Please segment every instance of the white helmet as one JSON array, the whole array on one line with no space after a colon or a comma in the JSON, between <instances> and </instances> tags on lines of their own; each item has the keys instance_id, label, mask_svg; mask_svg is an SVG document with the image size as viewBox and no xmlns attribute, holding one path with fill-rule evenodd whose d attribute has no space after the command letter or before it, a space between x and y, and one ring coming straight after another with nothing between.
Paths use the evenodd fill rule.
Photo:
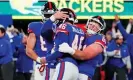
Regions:
<instances>
[{"instance_id":1,"label":"white helmet","mask_svg":"<svg viewBox=\"0 0 133 80\"><path fill-rule=\"evenodd\" d=\"M87 31L89 34L96 34L100 32L100 31L105 29L106 25L105 21L104 20L101 16L96 16L92 17L90 20L89 18L86 25ZM95 30L94 26L95 28L94 23L91 22L99 23L97 24L99 24L99 27L95 32L94 28ZM92 25L90 29L89 25ZM92 28L93 28L93 29L92 30Z\"/></svg>"}]
</instances>

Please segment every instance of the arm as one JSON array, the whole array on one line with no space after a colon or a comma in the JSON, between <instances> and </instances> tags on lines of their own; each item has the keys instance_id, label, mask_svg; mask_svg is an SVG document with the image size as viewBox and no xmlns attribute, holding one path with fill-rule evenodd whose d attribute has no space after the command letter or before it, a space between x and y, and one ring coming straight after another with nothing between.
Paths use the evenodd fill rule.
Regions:
<instances>
[{"instance_id":1,"label":"arm","mask_svg":"<svg viewBox=\"0 0 133 80\"><path fill-rule=\"evenodd\" d=\"M94 43L86 47L83 51L77 50L75 50L75 52L72 56L77 59L82 60L86 60L94 58L94 57L103 52L103 49L101 45Z\"/></svg>"},{"instance_id":2,"label":"arm","mask_svg":"<svg viewBox=\"0 0 133 80\"><path fill-rule=\"evenodd\" d=\"M131 27L132 27L131 23L128 23L126 30L127 33L130 33L131 31Z\"/></svg>"},{"instance_id":3,"label":"arm","mask_svg":"<svg viewBox=\"0 0 133 80\"><path fill-rule=\"evenodd\" d=\"M116 31L114 27L112 29L112 37L115 38L116 38Z\"/></svg>"},{"instance_id":4,"label":"arm","mask_svg":"<svg viewBox=\"0 0 133 80\"><path fill-rule=\"evenodd\" d=\"M127 33L130 33L131 31L132 26L133 22L133 19L131 17L128 24L128 25L126 29Z\"/></svg>"},{"instance_id":5,"label":"arm","mask_svg":"<svg viewBox=\"0 0 133 80\"><path fill-rule=\"evenodd\" d=\"M110 57L115 55L115 50L113 51L106 51L107 56L109 56Z\"/></svg>"},{"instance_id":6,"label":"arm","mask_svg":"<svg viewBox=\"0 0 133 80\"><path fill-rule=\"evenodd\" d=\"M122 49L122 59L124 63L126 66L126 68L130 70L131 68L131 62L129 53L128 48L129 47L125 47L125 49Z\"/></svg>"},{"instance_id":7,"label":"arm","mask_svg":"<svg viewBox=\"0 0 133 80\"><path fill-rule=\"evenodd\" d=\"M116 38L116 33L117 33L115 29L116 25L116 23L114 21L112 24L112 37L115 38Z\"/></svg>"},{"instance_id":8,"label":"arm","mask_svg":"<svg viewBox=\"0 0 133 80\"><path fill-rule=\"evenodd\" d=\"M43 24L41 31L41 36L46 40L49 42L52 42L53 40L53 34L54 34L52 29L54 25L53 26L54 21L51 19L54 19L54 16L52 15L49 20L45 21Z\"/></svg>"},{"instance_id":9,"label":"arm","mask_svg":"<svg viewBox=\"0 0 133 80\"><path fill-rule=\"evenodd\" d=\"M131 63L130 56L128 56L127 59L127 66L126 64L127 69L131 69L132 68Z\"/></svg>"},{"instance_id":10,"label":"arm","mask_svg":"<svg viewBox=\"0 0 133 80\"><path fill-rule=\"evenodd\" d=\"M48 30L52 30L53 25L54 21L52 20L54 17L55 16L51 16L50 19L43 23L43 25L41 30L41 34L43 37L43 33L44 33Z\"/></svg>"},{"instance_id":11,"label":"arm","mask_svg":"<svg viewBox=\"0 0 133 80\"><path fill-rule=\"evenodd\" d=\"M58 11L50 17L50 19L45 22L44 23L41 31L41 35L44 36L45 32L47 32L47 30L52 30L53 24L57 19L64 19L69 16L65 14L67 12L62 12Z\"/></svg>"},{"instance_id":12,"label":"arm","mask_svg":"<svg viewBox=\"0 0 133 80\"><path fill-rule=\"evenodd\" d=\"M106 56L104 56L104 60L103 61L100 65L100 66L105 65L108 59L108 57Z\"/></svg>"},{"instance_id":13,"label":"arm","mask_svg":"<svg viewBox=\"0 0 133 80\"><path fill-rule=\"evenodd\" d=\"M113 51L106 51L107 56L111 57L120 58L121 58L120 50L115 50Z\"/></svg>"},{"instance_id":14,"label":"arm","mask_svg":"<svg viewBox=\"0 0 133 80\"><path fill-rule=\"evenodd\" d=\"M27 40L26 51L26 55L30 57L32 59L36 61L38 57L37 53L35 53L34 49L36 41L36 38L34 33L30 33Z\"/></svg>"},{"instance_id":15,"label":"arm","mask_svg":"<svg viewBox=\"0 0 133 80\"><path fill-rule=\"evenodd\" d=\"M64 55L58 51L55 51L54 53L47 56L46 57L46 62L49 62L53 60L57 60L55 59L60 58Z\"/></svg>"},{"instance_id":16,"label":"arm","mask_svg":"<svg viewBox=\"0 0 133 80\"><path fill-rule=\"evenodd\" d=\"M118 16L116 14L115 19L117 21L117 25L119 30L124 38L127 39L128 35L128 34L122 25L120 21Z\"/></svg>"},{"instance_id":17,"label":"arm","mask_svg":"<svg viewBox=\"0 0 133 80\"><path fill-rule=\"evenodd\" d=\"M128 34L124 28L123 27L120 21L117 22L118 28L124 38L127 39L128 35Z\"/></svg>"},{"instance_id":18,"label":"arm","mask_svg":"<svg viewBox=\"0 0 133 80\"><path fill-rule=\"evenodd\" d=\"M128 57L122 58L122 59L124 63L125 63L127 68L130 69L131 69L131 65L130 56L126 56Z\"/></svg>"},{"instance_id":19,"label":"arm","mask_svg":"<svg viewBox=\"0 0 133 80\"><path fill-rule=\"evenodd\" d=\"M64 55L60 52L58 50L59 45L63 43L64 42L68 42L68 35L66 33L62 32L58 32L55 39L55 45L54 49L55 47L55 52L54 53L47 56L46 59L47 62L50 61L54 60L63 56Z\"/></svg>"},{"instance_id":20,"label":"arm","mask_svg":"<svg viewBox=\"0 0 133 80\"><path fill-rule=\"evenodd\" d=\"M101 39L99 40L97 40L93 43L89 45L85 48L83 49L85 50L80 51L82 50L75 50L66 43L61 44L59 47L59 51L62 52L67 53L71 55L76 59L82 60L86 60L94 58L94 57L103 52L104 52L105 45L106 43L104 42L106 42L103 36L101 41Z\"/></svg>"}]
</instances>

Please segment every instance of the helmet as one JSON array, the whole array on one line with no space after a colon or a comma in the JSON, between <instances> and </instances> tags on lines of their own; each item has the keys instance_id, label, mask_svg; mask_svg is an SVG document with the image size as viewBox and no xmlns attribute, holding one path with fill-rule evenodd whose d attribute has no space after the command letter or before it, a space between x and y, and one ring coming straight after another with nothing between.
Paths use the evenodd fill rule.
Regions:
<instances>
[{"instance_id":1,"label":"helmet","mask_svg":"<svg viewBox=\"0 0 133 80\"><path fill-rule=\"evenodd\" d=\"M41 13L43 17L43 20L47 20L49 18L58 10L53 2L46 2L41 9Z\"/></svg>"},{"instance_id":2,"label":"helmet","mask_svg":"<svg viewBox=\"0 0 133 80\"><path fill-rule=\"evenodd\" d=\"M77 18L76 15L73 10L72 10L68 8L62 8L60 11L68 12L66 13L68 16L69 17L64 20L67 21L74 23L77 22Z\"/></svg>"},{"instance_id":3,"label":"helmet","mask_svg":"<svg viewBox=\"0 0 133 80\"><path fill-rule=\"evenodd\" d=\"M89 34L96 34L100 32L100 31L105 29L106 25L105 21L104 20L101 16L96 16L92 17L90 20L89 18L86 25L87 31ZM94 26L95 27L93 24L92 28L94 29L90 29L89 25L93 22L100 24L99 25L99 27L95 32L94 28L95 30Z\"/></svg>"}]
</instances>

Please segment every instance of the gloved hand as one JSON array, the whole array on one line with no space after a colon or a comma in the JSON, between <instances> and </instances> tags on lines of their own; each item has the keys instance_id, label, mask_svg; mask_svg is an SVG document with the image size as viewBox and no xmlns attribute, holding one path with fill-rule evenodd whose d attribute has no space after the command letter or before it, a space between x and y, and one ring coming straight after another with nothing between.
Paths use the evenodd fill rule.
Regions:
<instances>
[{"instance_id":1,"label":"gloved hand","mask_svg":"<svg viewBox=\"0 0 133 80\"><path fill-rule=\"evenodd\" d=\"M65 53L69 53L67 54L73 55L75 52L76 51L72 48L66 43L63 43L59 45L59 51Z\"/></svg>"}]
</instances>

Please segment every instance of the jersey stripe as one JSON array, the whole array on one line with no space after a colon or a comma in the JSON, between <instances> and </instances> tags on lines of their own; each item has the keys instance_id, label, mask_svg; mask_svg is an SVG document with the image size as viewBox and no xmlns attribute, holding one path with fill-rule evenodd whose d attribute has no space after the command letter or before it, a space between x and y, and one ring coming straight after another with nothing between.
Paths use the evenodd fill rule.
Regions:
<instances>
[{"instance_id":1,"label":"jersey stripe","mask_svg":"<svg viewBox=\"0 0 133 80\"><path fill-rule=\"evenodd\" d=\"M60 71L59 72L58 79L56 80L62 80L64 74L65 66L65 62L61 62Z\"/></svg>"},{"instance_id":2,"label":"jersey stripe","mask_svg":"<svg viewBox=\"0 0 133 80\"><path fill-rule=\"evenodd\" d=\"M33 33L33 31L32 30L28 30L28 33Z\"/></svg>"},{"instance_id":3,"label":"jersey stripe","mask_svg":"<svg viewBox=\"0 0 133 80\"><path fill-rule=\"evenodd\" d=\"M46 65L46 73L45 80L49 80L49 76L50 70Z\"/></svg>"},{"instance_id":4,"label":"jersey stripe","mask_svg":"<svg viewBox=\"0 0 133 80\"><path fill-rule=\"evenodd\" d=\"M97 40L94 42L100 45L104 48L105 48L105 43L101 40Z\"/></svg>"}]
</instances>

